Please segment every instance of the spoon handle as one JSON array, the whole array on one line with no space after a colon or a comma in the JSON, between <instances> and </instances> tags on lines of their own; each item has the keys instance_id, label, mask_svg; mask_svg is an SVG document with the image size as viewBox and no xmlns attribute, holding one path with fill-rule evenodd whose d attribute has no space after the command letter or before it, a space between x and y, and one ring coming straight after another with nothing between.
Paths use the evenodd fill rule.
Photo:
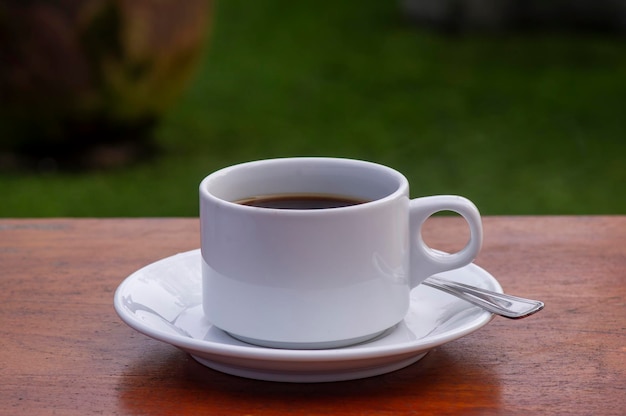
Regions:
<instances>
[{"instance_id":1,"label":"spoon handle","mask_svg":"<svg viewBox=\"0 0 626 416\"><path fill-rule=\"evenodd\" d=\"M495 292L465 284L451 281L437 277L431 276L422 282L423 284L443 291L467 301L488 311L507 318L516 319L524 318L541 310L544 306L543 302Z\"/></svg>"}]
</instances>

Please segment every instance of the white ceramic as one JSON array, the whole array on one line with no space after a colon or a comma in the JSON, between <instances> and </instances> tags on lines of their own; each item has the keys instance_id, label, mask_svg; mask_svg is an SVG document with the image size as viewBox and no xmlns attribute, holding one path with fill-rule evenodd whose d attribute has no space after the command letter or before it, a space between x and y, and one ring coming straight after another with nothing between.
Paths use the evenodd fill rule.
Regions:
<instances>
[{"instance_id":1,"label":"white ceramic","mask_svg":"<svg viewBox=\"0 0 626 416\"><path fill-rule=\"evenodd\" d=\"M388 167L364 161L332 158L285 158L244 163L220 170L206 177L200 185L201 242L203 262L203 307L208 319L216 326L243 340L265 346L309 349L345 346L373 338L401 321L409 309L409 291L430 275L470 264L479 252L482 242L482 226L478 209L468 200L458 196L441 195L410 200L408 181L402 174ZM471 230L468 245L458 253L447 254L431 250L421 238L421 227L428 217L439 211L455 211L465 218ZM292 193L343 195L372 202L340 208L313 210L292 210L260 208L238 204L234 201L261 195L293 194Z\"/></svg>"},{"instance_id":2,"label":"white ceramic","mask_svg":"<svg viewBox=\"0 0 626 416\"><path fill-rule=\"evenodd\" d=\"M266 348L244 343L231 337L208 321L202 312L200 250L196 250L169 257L151 264L133 273L122 282L115 293L114 306L121 319L134 329L150 337L173 345L189 353L199 362L213 369L233 375L262 380L290 382L323 382L355 379L378 375L399 369L418 361L431 349L457 339L479 329L492 319L492 314L446 293L421 285L411 291L409 311L401 322L374 340L356 345L337 349L305 350L291 350ZM438 276L502 293L502 288L495 278L478 266L471 264L460 269L443 273Z\"/></svg>"}]
</instances>

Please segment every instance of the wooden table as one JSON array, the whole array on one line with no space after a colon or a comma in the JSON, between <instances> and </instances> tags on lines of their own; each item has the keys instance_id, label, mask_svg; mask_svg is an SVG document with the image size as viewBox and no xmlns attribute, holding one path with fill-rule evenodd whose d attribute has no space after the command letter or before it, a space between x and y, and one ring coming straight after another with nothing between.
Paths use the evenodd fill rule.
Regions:
<instances>
[{"instance_id":1,"label":"wooden table","mask_svg":"<svg viewBox=\"0 0 626 416\"><path fill-rule=\"evenodd\" d=\"M199 247L198 219L0 219L0 414L219 414L338 414L553 415L626 415L626 216L600 217L485 217L485 245L476 263L497 277L507 292L543 300L547 307L536 315L516 322L499 317L475 333L432 350L424 359L405 369L377 377L353 381L318 384L290 384L257 381L230 376L205 368L180 350L137 333L119 320L112 306L113 293L120 282L138 268L169 255ZM462 221L448 216L429 219L425 238L439 249L452 250L466 230Z\"/></svg>"}]
</instances>

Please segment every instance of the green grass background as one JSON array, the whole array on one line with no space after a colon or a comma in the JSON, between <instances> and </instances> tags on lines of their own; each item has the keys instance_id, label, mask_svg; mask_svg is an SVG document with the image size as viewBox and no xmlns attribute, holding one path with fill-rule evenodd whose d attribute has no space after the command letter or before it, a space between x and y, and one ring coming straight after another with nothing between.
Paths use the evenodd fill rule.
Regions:
<instances>
[{"instance_id":1,"label":"green grass background","mask_svg":"<svg viewBox=\"0 0 626 416\"><path fill-rule=\"evenodd\" d=\"M446 193L461 194L473 200L484 215L507 214L626 214L626 38L603 35L543 33L447 35L417 28L403 20L396 1L291 2L275 0L259 2L232 0L218 2L204 58L190 86L159 127L156 138L165 151L154 160L123 169L83 173L0 173L0 217L78 216L198 216L197 187L202 177L221 167L253 159L292 156L332 156L364 159L386 164L403 172L410 180L412 197Z\"/></svg>"}]
</instances>

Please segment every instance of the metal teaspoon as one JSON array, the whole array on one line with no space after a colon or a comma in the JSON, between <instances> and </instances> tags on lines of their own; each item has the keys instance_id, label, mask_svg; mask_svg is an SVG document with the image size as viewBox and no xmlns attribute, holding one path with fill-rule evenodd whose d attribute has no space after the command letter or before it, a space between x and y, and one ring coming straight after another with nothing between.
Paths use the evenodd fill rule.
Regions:
<instances>
[{"instance_id":1,"label":"metal teaspoon","mask_svg":"<svg viewBox=\"0 0 626 416\"><path fill-rule=\"evenodd\" d=\"M544 306L544 302L499 293L465 284L451 281L434 276L431 276L423 281L422 284L441 290L482 308L488 311L507 318L516 319L520 319L531 315L541 310Z\"/></svg>"}]
</instances>

